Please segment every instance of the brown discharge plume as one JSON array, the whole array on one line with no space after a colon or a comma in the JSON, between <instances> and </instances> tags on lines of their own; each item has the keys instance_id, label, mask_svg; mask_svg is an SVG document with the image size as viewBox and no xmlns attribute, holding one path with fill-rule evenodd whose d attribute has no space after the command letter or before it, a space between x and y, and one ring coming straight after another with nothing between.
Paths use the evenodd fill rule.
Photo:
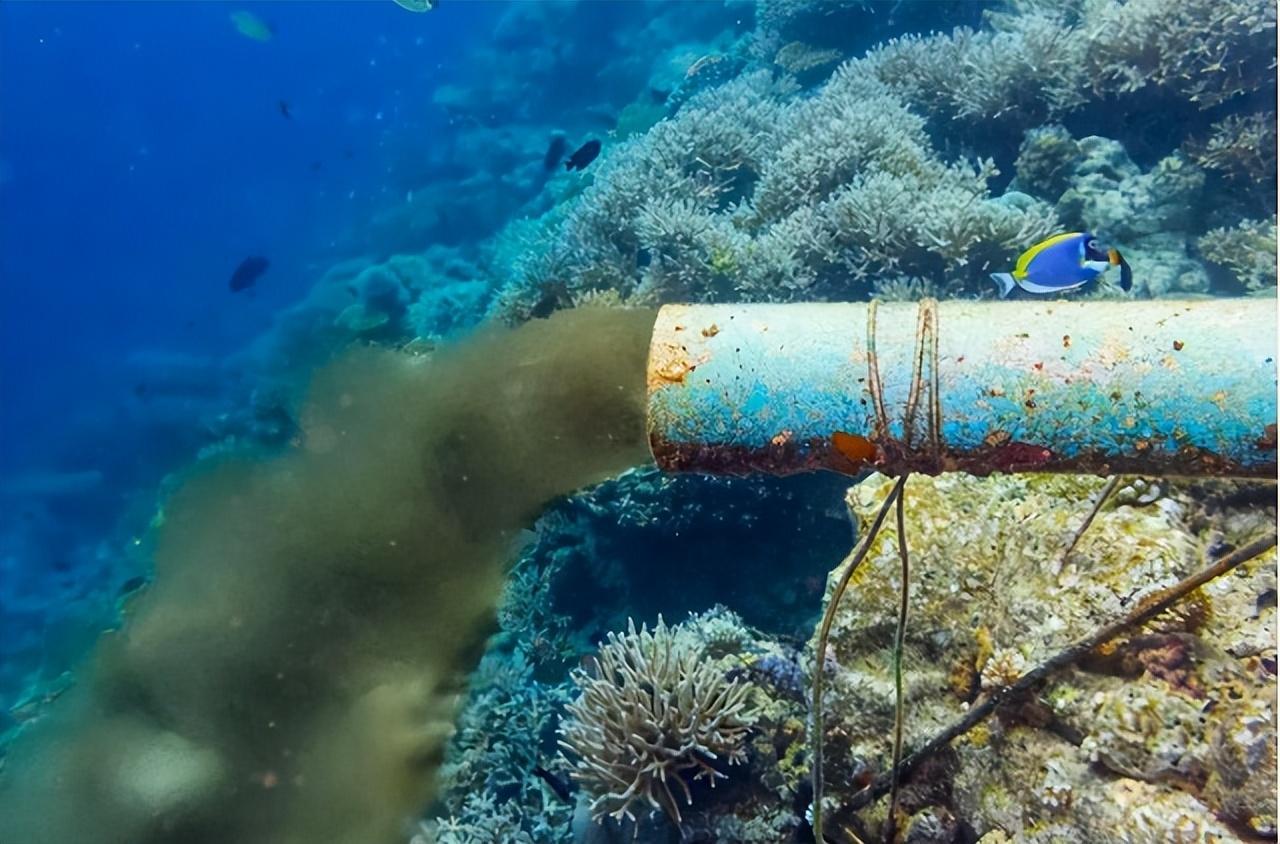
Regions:
<instances>
[{"instance_id":1,"label":"brown discharge plume","mask_svg":"<svg viewBox=\"0 0 1280 844\"><path fill-rule=\"evenodd\" d=\"M548 500L647 460L644 418L645 360L654 314L584 308L509 331L491 330L424 361L385 351L358 350L319 373L301 417L302 436L292 451L266 459L239 458L196 470L169 502L155 540L156 581L132 606L123 631L105 636L76 687L16 743L0 774L0 842L31 844L213 844L377 844L404 840L409 821L432 797L457 694L490 628L512 540Z\"/></svg>"}]
</instances>

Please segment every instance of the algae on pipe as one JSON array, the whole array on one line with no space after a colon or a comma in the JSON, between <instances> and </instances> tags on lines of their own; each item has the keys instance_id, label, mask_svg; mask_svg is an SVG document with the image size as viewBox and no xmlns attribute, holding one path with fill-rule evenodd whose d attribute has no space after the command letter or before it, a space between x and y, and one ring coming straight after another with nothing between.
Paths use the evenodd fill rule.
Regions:
<instances>
[{"instance_id":1,"label":"algae on pipe","mask_svg":"<svg viewBox=\"0 0 1280 844\"><path fill-rule=\"evenodd\" d=\"M651 450L661 467L670 471L790 473L826 469L853 474L872 467L888 472L1061 471L1083 473L1276 478L1276 304L1269 300L1243 298L1187 301L1110 301L987 303L948 300L936 305L938 448L927 445L930 344L918 342L918 305L911 303L878 305L873 349L882 389L873 390L868 349L868 304L836 304L666 306L655 325L648 367L648 425ZM908 442L904 442L904 414L914 380L922 393ZM885 430L878 430L877 393L883 399Z\"/></svg>"}]
</instances>

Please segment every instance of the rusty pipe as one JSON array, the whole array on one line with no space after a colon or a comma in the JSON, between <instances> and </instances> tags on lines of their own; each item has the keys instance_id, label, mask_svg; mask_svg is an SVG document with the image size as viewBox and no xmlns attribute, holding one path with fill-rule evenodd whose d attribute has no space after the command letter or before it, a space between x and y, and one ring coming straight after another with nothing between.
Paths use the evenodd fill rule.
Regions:
<instances>
[{"instance_id":1,"label":"rusty pipe","mask_svg":"<svg viewBox=\"0 0 1280 844\"><path fill-rule=\"evenodd\" d=\"M999 471L1035 471L1162 476L1276 477L1276 305L1273 299L1240 298L1187 301L1060 301L1000 303L953 301L931 304L668 305L657 316L648 362L648 436L654 458L665 471L786 474L824 469L851 474L874 468L886 473L963 471L981 475Z\"/></svg>"}]
</instances>

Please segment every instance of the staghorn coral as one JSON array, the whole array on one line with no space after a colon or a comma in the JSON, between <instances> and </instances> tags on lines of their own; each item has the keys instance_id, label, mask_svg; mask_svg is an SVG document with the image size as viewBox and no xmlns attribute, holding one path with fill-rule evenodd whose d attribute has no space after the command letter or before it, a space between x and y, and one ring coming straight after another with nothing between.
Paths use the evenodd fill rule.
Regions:
<instances>
[{"instance_id":1,"label":"staghorn coral","mask_svg":"<svg viewBox=\"0 0 1280 844\"><path fill-rule=\"evenodd\" d=\"M1277 285L1277 220L1274 216L1269 220L1246 220L1234 226L1214 229L1206 233L1197 240L1196 245L1206 259L1227 269L1239 284L1248 290L1260 290Z\"/></svg>"},{"instance_id":2,"label":"staghorn coral","mask_svg":"<svg viewBox=\"0 0 1280 844\"><path fill-rule=\"evenodd\" d=\"M1233 182L1248 185L1261 185L1274 198L1277 169L1277 128L1275 114L1254 113L1246 115L1230 115L1214 123L1206 141L1189 143L1191 158L1202 167L1220 172Z\"/></svg>"},{"instance_id":3,"label":"staghorn coral","mask_svg":"<svg viewBox=\"0 0 1280 844\"><path fill-rule=\"evenodd\" d=\"M823 75L831 69L842 57L840 51L832 49L819 49L800 41L792 41L779 48L774 57L775 64L792 74L803 80Z\"/></svg>"},{"instance_id":4,"label":"staghorn coral","mask_svg":"<svg viewBox=\"0 0 1280 844\"><path fill-rule=\"evenodd\" d=\"M498 622L501 629L515 637L518 651L536 666L561 664L575 654L569 639L570 617L554 611L551 592L556 571L554 565L539 566L530 557L522 557L504 586L502 601L498 609Z\"/></svg>"},{"instance_id":5,"label":"staghorn coral","mask_svg":"<svg viewBox=\"0 0 1280 844\"><path fill-rule=\"evenodd\" d=\"M1063 9L1033 7L1020 15L992 16L998 30L976 30L961 26L950 34L906 35L874 48L860 64L859 72L874 76L906 100L930 112L965 120L991 120L1011 115L1030 123L1075 109L1086 101L1079 62L1081 46L1077 41Z\"/></svg>"},{"instance_id":6,"label":"staghorn coral","mask_svg":"<svg viewBox=\"0 0 1280 844\"><path fill-rule=\"evenodd\" d=\"M532 667L519 652L513 655L491 651L483 658L472 680L441 770L441 799L448 816L427 822L440 844L460 844L468 840L548 842L564 840L573 808L555 796L532 773L536 765L554 767L555 725L568 696L568 683L546 684L534 680Z\"/></svg>"},{"instance_id":7,"label":"staghorn coral","mask_svg":"<svg viewBox=\"0 0 1280 844\"><path fill-rule=\"evenodd\" d=\"M1085 0L1081 5L1082 18L1077 37L1083 44L1082 66L1094 90L1101 93L1130 93L1152 86L1167 89L1205 110L1242 94L1275 88L1276 6L1266 0L1183 0L1173 6L1161 0Z\"/></svg>"},{"instance_id":8,"label":"staghorn coral","mask_svg":"<svg viewBox=\"0 0 1280 844\"><path fill-rule=\"evenodd\" d=\"M957 28L952 33L896 38L869 52L864 62L868 71L914 104L945 117L974 121L1004 118L1030 124L1078 109L1094 98L1130 94L1153 88L1205 110L1242 94L1274 88L1276 12L1267 0L1190 0L1171 6L1162 0L1071 0L1067 2L1020 0L1009 11L987 13L990 29Z\"/></svg>"},{"instance_id":9,"label":"staghorn coral","mask_svg":"<svg viewBox=\"0 0 1280 844\"><path fill-rule=\"evenodd\" d=\"M698 96L643 136L615 147L589 187L559 217L546 219L533 255L516 263L495 300L494 313L511 322L574 302L586 291L613 288L626 300L650 305L672 300L838 298L865 293L874 277L912 276L933 278L951 270L947 290L970 290L986 283L985 270L1008 261L1029 243L1052 232L1058 224L1051 207L1022 193L993 198L986 185L998 172L991 160L945 162L931 144L924 123L891 89L856 63L840 68L814 98L794 99L794 86L758 70Z\"/></svg>"},{"instance_id":10,"label":"staghorn coral","mask_svg":"<svg viewBox=\"0 0 1280 844\"><path fill-rule=\"evenodd\" d=\"M678 823L682 812L671 785L677 786L687 804L692 804L692 793L684 777L692 770L694 779L708 779L712 783L726 776L712 763L721 759L731 765L745 761L744 741L756 713L748 701L750 684L725 678L715 664L700 657L698 648L681 627L668 628L660 617L652 632L644 625L638 633L630 621L625 635L610 632L597 657L598 677L579 670L572 677L582 694L567 706L568 716L560 727L562 747L578 757L572 774L592 795L590 810L593 818L635 819L633 808L636 803L664 812Z\"/></svg>"}]
</instances>

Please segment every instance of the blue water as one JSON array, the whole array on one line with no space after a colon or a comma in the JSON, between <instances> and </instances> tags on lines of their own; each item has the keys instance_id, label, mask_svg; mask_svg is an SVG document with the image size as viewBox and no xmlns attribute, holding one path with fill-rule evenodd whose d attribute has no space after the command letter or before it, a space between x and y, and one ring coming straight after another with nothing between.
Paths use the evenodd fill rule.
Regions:
<instances>
[{"instance_id":1,"label":"blue water","mask_svg":"<svg viewBox=\"0 0 1280 844\"><path fill-rule=\"evenodd\" d=\"M221 443L278 446L288 440L287 397L304 387L313 364L308 340L292 354L264 354L256 343L339 262L371 262L438 247L474 262L476 245L518 214L545 212L543 153L553 132L575 145L611 127L621 107L643 93L652 62L674 35L699 39L748 26L750 18L714 2L667 8L666 38L636 39L654 16L645 3L446 3L429 14L413 14L394 2L308 3L0 3L0 392L0 578L5 583L0 631L0 699L21 695L34 673L55 675L78 657L113 615L116 592L150 573L142 538L171 475ZM227 282L243 258L267 257L271 266L250 290L233 293ZM268 40L251 39L234 26L232 13L252 12L271 30ZM463 326L480 316L474 307L447 325ZM469 262L458 271L466 282L478 274Z\"/></svg>"},{"instance_id":2,"label":"blue water","mask_svg":"<svg viewBox=\"0 0 1280 844\"><path fill-rule=\"evenodd\" d=\"M262 2L0 2L0 774L23 733L53 722L59 696L90 674L84 659L154 575L156 527L191 467L221 468L232 453L267 465L300 442L299 400L321 363L356 345L430 352L489 320L525 321L600 295L648 308L671 301L995 298L989 276L1052 231L1089 229L1127 254L1142 282L1131 297L1274 295L1275 129L1274 25L1260 0L1221 0L1241 14L1207 22L1202 0L1149 52L1131 49L1117 25L1080 76L1027 49L1059 49L1018 29L1036 10L995 0L446 0L418 15L389 0ZM569 692L569 671L612 630L698 613L751 626L792 698L787 742L797 741L807 671L801 666L831 571L854 539L843 499L850 478L830 474L749 479L665 474L650 465L550 504L515 562L499 623L452 747L486 760L452 777L434 812L483 826L504 813L536 840L570 840L569 812L531 772L557 753L554 726ZM906 72L932 54L908 54L885 91L847 84L840 71L896 37L979 29L953 37L961 53L1001 26L1016 60L993 68L994 90L959 91L974 66ZM393 580L364 577L345 558L312 583L308 560L282 560L304 608L272 604L264 614L284 632L254 657L291 660L290 624L342 625L334 617ZM1131 27L1158 29L1135 2L1063 0L1062 45L1079 36L1079 18L1109 15ZM1210 48L1161 77L1143 63L1204 25ZM230 289L233 271L253 255L270 265L247 291ZM931 214L980 232L949 253ZM604 144L599 159L567 173L562 159L589 139ZM306 666L345 694L348 677L325 663L346 641ZM799 830L806 798L800 789L771 808ZM1274 489L1235 504L1252 516L1274 504ZM137 680L166 682L141 645ZM236 28L241 12L261 20L265 39ZM175 611L173 651L185 646L184 612ZM253 770L253 782L274 789L276 772ZM238 624L209 638L238 645ZM860 193L883 220L857 214ZM1264 23L1229 29L1251 14ZM1206 155L1211 137L1229 149ZM803 754L787 756L793 779Z\"/></svg>"},{"instance_id":3,"label":"blue water","mask_svg":"<svg viewBox=\"0 0 1280 844\"><path fill-rule=\"evenodd\" d=\"M5 290L0 347L4 364L2 463L5 471L44 464L50 451L65 447L67 425L129 406L130 356L147 349L218 357L238 348L269 324L273 311L303 294L350 225L377 207L382 176L407 144L430 147L447 127L447 116L431 104L431 90L455 71L457 56L496 10L492 4L459 4L439 15L411 16L393 4L360 2L254 4L122 3L6 3L0 6L4 116L0 139L7 179L0 194L0 268ZM240 260L251 253L268 256L273 266L251 295L230 296L226 281ZM238 7L257 13L276 29L270 42L253 41L236 32L228 15ZM57 468L76 472L93 467L72 461ZM278 112L279 100L288 102L292 120Z\"/></svg>"},{"instance_id":4,"label":"blue water","mask_svg":"<svg viewBox=\"0 0 1280 844\"><path fill-rule=\"evenodd\" d=\"M414 16L390 2L244 3L0 3L0 271L4 298L0 314L0 574L5 584L0 609L0 697L10 704L32 681L64 671L113 618L116 592L150 570L137 541L155 509L160 481L221 436L214 428L255 389L228 360L271 325L280 307L300 299L330 263L356 254L358 225L402 194L405 169L428 166L444 147L452 117L431 100L437 86L460 75L459 58L494 21L496 4L455 4L443 14ZM229 291L230 273L249 254L268 257L271 267L250 292ZM268 42L250 40L235 29L229 14L242 9L257 13L275 32Z\"/></svg>"}]
</instances>

